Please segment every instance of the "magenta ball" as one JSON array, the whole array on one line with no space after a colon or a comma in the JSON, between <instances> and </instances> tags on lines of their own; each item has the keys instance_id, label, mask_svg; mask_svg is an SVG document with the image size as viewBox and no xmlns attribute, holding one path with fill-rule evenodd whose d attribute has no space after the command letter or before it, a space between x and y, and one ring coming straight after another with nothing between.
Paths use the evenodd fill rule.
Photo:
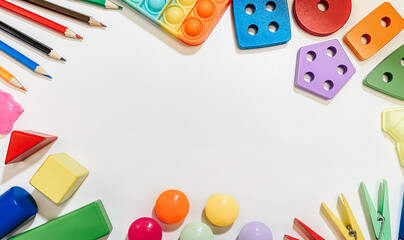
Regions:
<instances>
[{"instance_id":1,"label":"magenta ball","mask_svg":"<svg viewBox=\"0 0 404 240\"><path fill-rule=\"evenodd\" d=\"M158 222L151 218L145 217L136 220L132 223L130 227L128 232L128 236L129 240L161 240L162 238L162 231L161 227Z\"/></svg>"},{"instance_id":2,"label":"magenta ball","mask_svg":"<svg viewBox=\"0 0 404 240\"><path fill-rule=\"evenodd\" d=\"M241 230L238 239L241 240L273 240L273 238L271 230L264 224L260 222L250 222L245 225Z\"/></svg>"}]
</instances>

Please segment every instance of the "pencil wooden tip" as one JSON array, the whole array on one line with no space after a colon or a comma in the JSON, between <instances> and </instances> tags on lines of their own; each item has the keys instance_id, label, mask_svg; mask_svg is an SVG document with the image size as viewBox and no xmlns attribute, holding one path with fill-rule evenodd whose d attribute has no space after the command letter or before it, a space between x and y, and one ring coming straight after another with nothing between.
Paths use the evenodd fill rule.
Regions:
<instances>
[{"instance_id":1,"label":"pencil wooden tip","mask_svg":"<svg viewBox=\"0 0 404 240\"><path fill-rule=\"evenodd\" d=\"M100 25L103 27L108 27L106 25L100 22Z\"/></svg>"},{"instance_id":2,"label":"pencil wooden tip","mask_svg":"<svg viewBox=\"0 0 404 240\"><path fill-rule=\"evenodd\" d=\"M60 60L66 62L66 58L65 60L62 56L60 59Z\"/></svg>"},{"instance_id":3,"label":"pencil wooden tip","mask_svg":"<svg viewBox=\"0 0 404 240\"><path fill-rule=\"evenodd\" d=\"M84 38L79 35L77 33L75 36L77 37L75 38L82 39Z\"/></svg>"},{"instance_id":4,"label":"pencil wooden tip","mask_svg":"<svg viewBox=\"0 0 404 240\"><path fill-rule=\"evenodd\" d=\"M53 78L49 75L45 75L45 73L43 76L47 77L51 79Z\"/></svg>"},{"instance_id":5,"label":"pencil wooden tip","mask_svg":"<svg viewBox=\"0 0 404 240\"><path fill-rule=\"evenodd\" d=\"M20 89L26 92L28 91L26 90L25 87L21 87Z\"/></svg>"},{"instance_id":6,"label":"pencil wooden tip","mask_svg":"<svg viewBox=\"0 0 404 240\"><path fill-rule=\"evenodd\" d=\"M110 1L106 0L105 3L105 8L110 9L122 9L122 7Z\"/></svg>"}]
</instances>

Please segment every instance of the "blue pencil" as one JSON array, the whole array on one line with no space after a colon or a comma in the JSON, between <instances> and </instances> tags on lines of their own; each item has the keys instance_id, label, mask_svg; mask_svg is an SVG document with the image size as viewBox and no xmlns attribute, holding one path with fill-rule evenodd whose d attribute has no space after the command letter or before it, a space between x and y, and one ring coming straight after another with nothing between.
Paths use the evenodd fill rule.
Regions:
<instances>
[{"instance_id":1,"label":"blue pencil","mask_svg":"<svg viewBox=\"0 0 404 240\"><path fill-rule=\"evenodd\" d=\"M24 55L0 40L0 50L4 52L24 65L36 73L43 75L49 78L53 78L51 76L46 73L46 72L41 66Z\"/></svg>"}]
</instances>

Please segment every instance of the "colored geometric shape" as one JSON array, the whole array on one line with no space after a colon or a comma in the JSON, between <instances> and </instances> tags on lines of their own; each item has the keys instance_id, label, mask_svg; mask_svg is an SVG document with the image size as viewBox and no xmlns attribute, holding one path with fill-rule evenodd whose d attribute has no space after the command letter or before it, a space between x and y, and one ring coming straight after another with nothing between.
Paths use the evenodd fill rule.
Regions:
<instances>
[{"instance_id":1,"label":"colored geometric shape","mask_svg":"<svg viewBox=\"0 0 404 240\"><path fill-rule=\"evenodd\" d=\"M200 45L206 40L231 2L231 0L123 0L126 4L154 22L188 45Z\"/></svg>"},{"instance_id":2,"label":"colored geometric shape","mask_svg":"<svg viewBox=\"0 0 404 240\"><path fill-rule=\"evenodd\" d=\"M30 180L30 184L54 202L58 204L69 199L84 181L88 175L89 171L68 155L64 153L50 155Z\"/></svg>"},{"instance_id":3,"label":"colored geometric shape","mask_svg":"<svg viewBox=\"0 0 404 240\"><path fill-rule=\"evenodd\" d=\"M325 99L329 99L333 98L353 75L356 71L354 67L338 40L331 40L310 45L300 48L298 52L297 61L295 81L295 85L300 88L317 95Z\"/></svg>"},{"instance_id":4,"label":"colored geometric shape","mask_svg":"<svg viewBox=\"0 0 404 240\"><path fill-rule=\"evenodd\" d=\"M404 100L404 45L403 45L397 49L376 66L363 81L364 85L382 93L401 100Z\"/></svg>"},{"instance_id":5,"label":"colored geometric shape","mask_svg":"<svg viewBox=\"0 0 404 240\"><path fill-rule=\"evenodd\" d=\"M16 102L10 94L0 90L0 134L8 134L12 131L14 124L17 120L19 117L24 111L19 103Z\"/></svg>"},{"instance_id":6,"label":"colored geometric shape","mask_svg":"<svg viewBox=\"0 0 404 240\"><path fill-rule=\"evenodd\" d=\"M324 238L322 237L306 225L298 219L296 217L294 220L294 225L298 230L299 233L302 233L300 234L306 238L304 239L320 240L324 240ZM285 234L284 239L295 240L299 240L296 238L292 237L288 235L286 235Z\"/></svg>"},{"instance_id":7,"label":"colored geometric shape","mask_svg":"<svg viewBox=\"0 0 404 240\"><path fill-rule=\"evenodd\" d=\"M38 132L24 130L26 131L14 131L12 132L10 140L6 157L5 164L13 163L25 160L27 158L37 152L43 148L47 145L56 140L58 137Z\"/></svg>"},{"instance_id":8,"label":"colored geometric shape","mask_svg":"<svg viewBox=\"0 0 404 240\"><path fill-rule=\"evenodd\" d=\"M291 32L289 15L287 1L285 0L233 0L233 8L234 22L239 49L248 49L266 47L284 44L290 40L291 36Z\"/></svg>"},{"instance_id":9,"label":"colored geometric shape","mask_svg":"<svg viewBox=\"0 0 404 240\"><path fill-rule=\"evenodd\" d=\"M46 223L12 238L14 240L44 240L48 239L67 240L81 240L98 239L110 233L113 228L105 209L100 199L94 202L74 211L50 221Z\"/></svg>"},{"instance_id":10,"label":"colored geometric shape","mask_svg":"<svg viewBox=\"0 0 404 240\"><path fill-rule=\"evenodd\" d=\"M0 196L0 239L1 239L16 229L25 222L36 214L38 210L35 200L32 197L27 191L20 187L12 187Z\"/></svg>"},{"instance_id":11,"label":"colored geometric shape","mask_svg":"<svg viewBox=\"0 0 404 240\"><path fill-rule=\"evenodd\" d=\"M382 113L382 131L389 135L395 143L396 152L400 163L401 167L404 167L404 107L399 107L397 108L392 108L384 109Z\"/></svg>"},{"instance_id":12,"label":"colored geometric shape","mask_svg":"<svg viewBox=\"0 0 404 240\"><path fill-rule=\"evenodd\" d=\"M326 36L331 34L337 31L344 26L349 18L351 11L352 5L350 0L323 0L319 1L307 0L295 0L293 6L293 11L296 21L301 28L308 33L317 36Z\"/></svg>"},{"instance_id":13,"label":"colored geometric shape","mask_svg":"<svg viewBox=\"0 0 404 240\"><path fill-rule=\"evenodd\" d=\"M385 2L378 7L363 19L344 36L344 41L349 47L359 60L364 61L372 56L390 41L404 28L404 20L389 2Z\"/></svg>"}]
</instances>

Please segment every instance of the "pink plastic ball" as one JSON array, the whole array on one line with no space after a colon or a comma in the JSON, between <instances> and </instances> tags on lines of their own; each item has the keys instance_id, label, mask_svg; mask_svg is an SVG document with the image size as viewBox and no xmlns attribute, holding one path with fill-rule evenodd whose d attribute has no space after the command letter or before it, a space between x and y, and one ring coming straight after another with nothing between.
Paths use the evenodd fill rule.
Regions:
<instances>
[{"instance_id":1,"label":"pink plastic ball","mask_svg":"<svg viewBox=\"0 0 404 240\"><path fill-rule=\"evenodd\" d=\"M161 240L162 238L162 231L161 227L158 223L158 222L151 218L145 217L136 220L132 223L130 227L128 232L128 236L129 240Z\"/></svg>"}]
</instances>

